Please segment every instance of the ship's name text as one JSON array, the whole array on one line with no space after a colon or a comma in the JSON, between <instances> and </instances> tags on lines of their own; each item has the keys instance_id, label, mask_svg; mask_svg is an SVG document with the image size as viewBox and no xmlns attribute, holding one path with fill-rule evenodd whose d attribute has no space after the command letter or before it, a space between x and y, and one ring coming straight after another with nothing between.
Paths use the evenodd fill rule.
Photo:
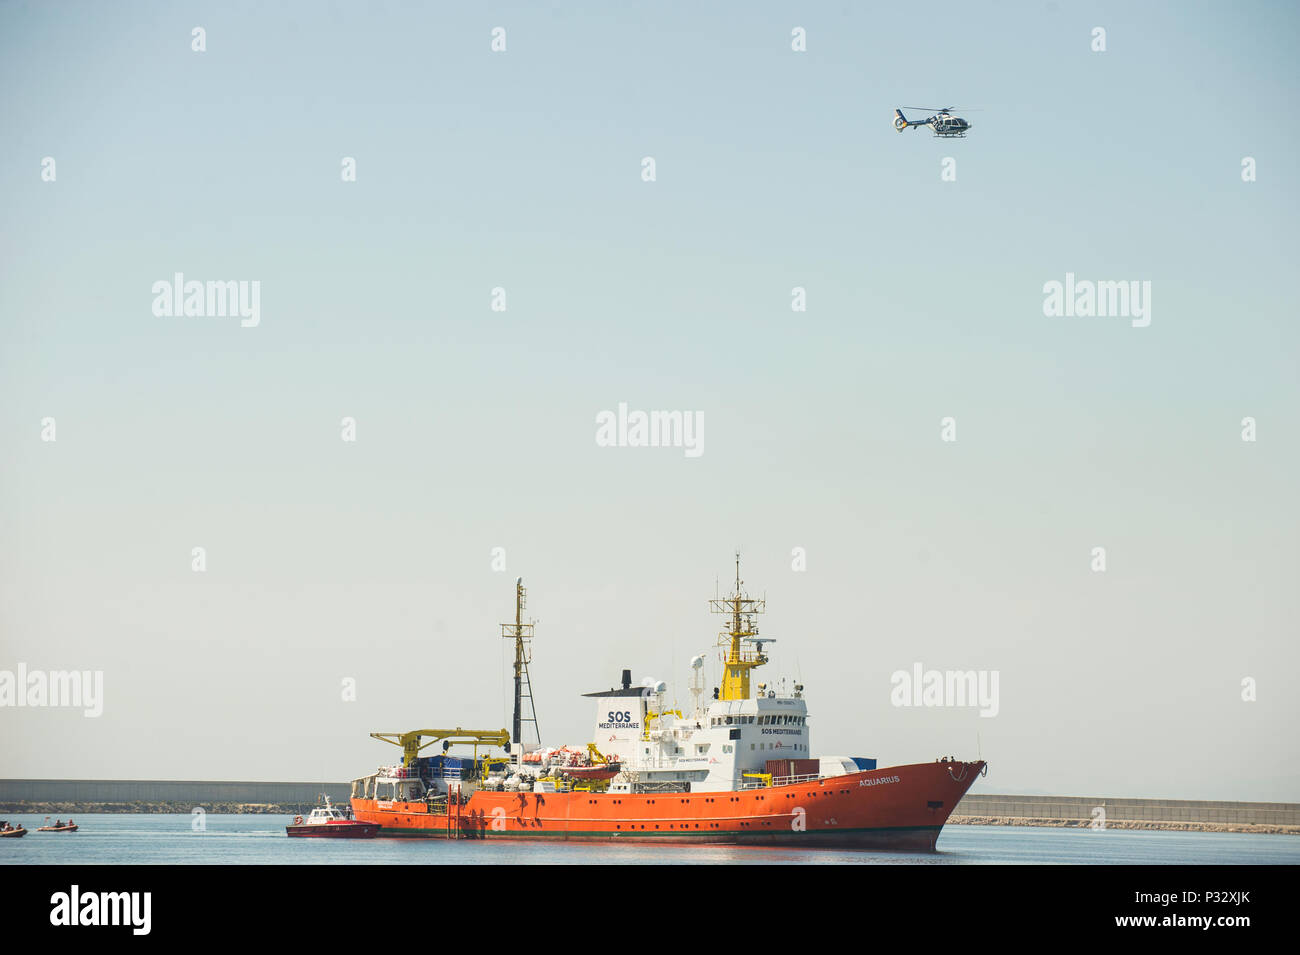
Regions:
<instances>
[{"instance_id":1,"label":"ship's name text","mask_svg":"<svg viewBox=\"0 0 1300 955\"><path fill-rule=\"evenodd\" d=\"M869 778L861 780L859 784L860 788L879 785L896 783L900 781L899 776L888 776L886 777Z\"/></svg>"}]
</instances>

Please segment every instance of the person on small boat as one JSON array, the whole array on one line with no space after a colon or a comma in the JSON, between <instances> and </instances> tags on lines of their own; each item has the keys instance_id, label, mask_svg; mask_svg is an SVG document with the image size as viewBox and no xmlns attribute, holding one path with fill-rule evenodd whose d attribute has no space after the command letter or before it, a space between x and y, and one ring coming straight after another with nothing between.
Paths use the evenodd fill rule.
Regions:
<instances>
[{"instance_id":1,"label":"person on small boat","mask_svg":"<svg viewBox=\"0 0 1300 955\"><path fill-rule=\"evenodd\" d=\"M74 823L72 819L70 818L67 823L68 828L69 827L73 827Z\"/></svg>"}]
</instances>

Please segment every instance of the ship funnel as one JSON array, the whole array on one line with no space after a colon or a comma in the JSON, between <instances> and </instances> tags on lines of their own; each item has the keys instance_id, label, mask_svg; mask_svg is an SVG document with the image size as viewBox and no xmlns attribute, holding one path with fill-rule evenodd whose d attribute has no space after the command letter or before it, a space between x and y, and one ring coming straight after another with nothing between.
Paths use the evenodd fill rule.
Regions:
<instances>
[{"instance_id":1,"label":"ship funnel","mask_svg":"<svg viewBox=\"0 0 1300 955\"><path fill-rule=\"evenodd\" d=\"M622 688L625 690L629 689L631 685L631 669L624 669L622 672Z\"/></svg>"}]
</instances>

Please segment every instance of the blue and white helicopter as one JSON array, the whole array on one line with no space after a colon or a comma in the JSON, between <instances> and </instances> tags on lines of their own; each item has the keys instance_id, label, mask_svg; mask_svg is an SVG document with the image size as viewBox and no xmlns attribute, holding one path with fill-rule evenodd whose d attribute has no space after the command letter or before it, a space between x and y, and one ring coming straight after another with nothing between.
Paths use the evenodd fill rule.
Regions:
<instances>
[{"instance_id":1,"label":"blue and white helicopter","mask_svg":"<svg viewBox=\"0 0 1300 955\"><path fill-rule=\"evenodd\" d=\"M934 110L927 119L909 122L899 108L895 110L893 124L895 129L901 132L911 127L922 126L929 126L938 138L965 138L966 132L974 127L963 118L952 115L953 107ZM932 108L914 107L904 107L929 112Z\"/></svg>"}]
</instances>

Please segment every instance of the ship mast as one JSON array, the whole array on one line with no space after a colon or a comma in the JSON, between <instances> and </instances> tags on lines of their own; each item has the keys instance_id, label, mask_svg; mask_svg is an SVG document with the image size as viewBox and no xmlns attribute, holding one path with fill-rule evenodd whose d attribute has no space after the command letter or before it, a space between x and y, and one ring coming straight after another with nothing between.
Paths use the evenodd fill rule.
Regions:
<instances>
[{"instance_id":1,"label":"ship mast","mask_svg":"<svg viewBox=\"0 0 1300 955\"><path fill-rule=\"evenodd\" d=\"M720 633L718 646L725 650L723 678L719 700L744 700L750 698L750 670L767 662L767 658L763 651L763 644L771 640L759 640L755 616L765 612L765 600L751 598L744 592L739 570L739 554L737 551L735 590L730 597L710 600L711 612L730 615L730 630ZM756 644L757 650L748 650L742 647L742 641Z\"/></svg>"},{"instance_id":2,"label":"ship mast","mask_svg":"<svg viewBox=\"0 0 1300 955\"><path fill-rule=\"evenodd\" d=\"M501 623L502 638L515 640L514 677L514 702L512 732L512 743L522 743L522 724L526 722L532 723L539 747L541 742L532 692L528 666L531 661L531 645L534 629L534 623L523 624L522 613L526 600L526 592L520 576L516 582L516 618L513 624ZM530 718L523 718L523 701L527 700Z\"/></svg>"}]
</instances>

